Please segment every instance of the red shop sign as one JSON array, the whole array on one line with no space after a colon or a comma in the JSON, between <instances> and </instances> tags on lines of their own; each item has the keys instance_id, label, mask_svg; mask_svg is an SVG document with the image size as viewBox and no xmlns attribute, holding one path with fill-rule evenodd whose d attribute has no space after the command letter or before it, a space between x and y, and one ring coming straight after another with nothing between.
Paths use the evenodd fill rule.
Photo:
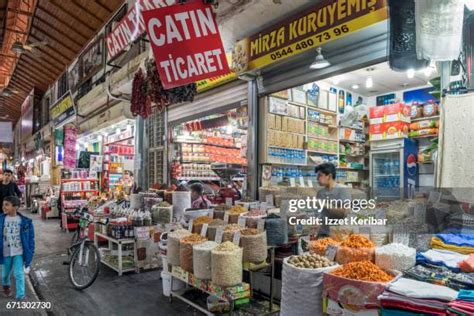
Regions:
<instances>
[{"instance_id":1,"label":"red shop sign","mask_svg":"<svg viewBox=\"0 0 474 316\"><path fill-rule=\"evenodd\" d=\"M182 5L176 5L143 12L147 32L152 48L158 71L165 89L181 86L201 80L229 73L229 70L216 19L210 5L206 5L199 1Z\"/></svg>"}]
</instances>

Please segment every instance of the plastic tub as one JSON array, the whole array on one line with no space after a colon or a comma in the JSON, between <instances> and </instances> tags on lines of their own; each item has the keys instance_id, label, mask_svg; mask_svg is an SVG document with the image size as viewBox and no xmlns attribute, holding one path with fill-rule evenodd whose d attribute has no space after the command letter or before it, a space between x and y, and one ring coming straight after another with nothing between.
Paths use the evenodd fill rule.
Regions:
<instances>
[{"instance_id":1,"label":"plastic tub","mask_svg":"<svg viewBox=\"0 0 474 316\"><path fill-rule=\"evenodd\" d=\"M162 270L161 274L163 290L163 295L167 297L169 297L171 292L171 275L169 272L163 271ZM185 288L185 283L182 281L175 278L174 277L173 284L173 291L178 291Z\"/></svg>"}]
</instances>

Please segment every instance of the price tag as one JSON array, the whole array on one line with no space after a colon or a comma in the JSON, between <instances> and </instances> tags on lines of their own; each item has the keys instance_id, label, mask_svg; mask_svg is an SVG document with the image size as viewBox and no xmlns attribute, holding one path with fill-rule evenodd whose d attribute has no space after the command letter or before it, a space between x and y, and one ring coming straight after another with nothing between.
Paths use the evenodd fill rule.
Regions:
<instances>
[{"instance_id":1,"label":"price tag","mask_svg":"<svg viewBox=\"0 0 474 316\"><path fill-rule=\"evenodd\" d=\"M207 235L208 223L204 223L201 229L201 236L205 237Z\"/></svg>"},{"instance_id":2,"label":"price tag","mask_svg":"<svg viewBox=\"0 0 474 316\"><path fill-rule=\"evenodd\" d=\"M149 227L136 227L136 236L138 240L148 240L150 237L150 232Z\"/></svg>"},{"instance_id":3,"label":"price tag","mask_svg":"<svg viewBox=\"0 0 474 316\"><path fill-rule=\"evenodd\" d=\"M224 215L224 220L227 224L229 221L229 215L230 214L226 213Z\"/></svg>"},{"instance_id":4,"label":"price tag","mask_svg":"<svg viewBox=\"0 0 474 316\"><path fill-rule=\"evenodd\" d=\"M213 219L214 217L214 211L213 210L209 210L208 217L209 215L209 218Z\"/></svg>"},{"instance_id":5,"label":"price tag","mask_svg":"<svg viewBox=\"0 0 474 316\"><path fill-rule=\"evenodd\" d=\"M233 243L238 246L240 245L240 239L241 235L240 231L238 231L234 233L233 238Z\"/></svg>"},{"instance_id":6,"label":"price tag","mask_svg":"<svg viewBox=\"0 0 474 316\"><path fill-rule=\"evenodd\" d=\"M220 228L217 228L215 238L215 242L220 244L221 242L222 244L222 240L224 232L224 231L222 227L218 227Z\"/></svg>"},{"instance_id":7,"label":"price tag","mask_svg":"<svg viewBox=\"0 0 474 316\"><path fill-rule=\"evenodd\" d=\"M188 231L191 232L192 232L193 226L193 219L191 219L188 224Z\"/></svg>"},{"instance_id":8,"label":"price tag","mask_svg":"<svg viewBox=\"0 0 474 316\"><path fill-rule=\"evenodd\" d=\"M246 218L241 216L239 216L238 221L238 225L244 228L245 228L246 224Z\"/></svg>"},{"instance_id":9,"label":"price tag","mask_svg":"<svg viewBox=\"0 0 474 316\"><path fill-rule=\"evenodd\" d=\"M291 187L295 187L296 185L295 178L290 178L290 185Z\"/></svg>"},{"instance_id":10,"label":"price tag","mask_svg":"<svg viewBox=\"0 0 474 316\"><path fill-rule=\"evenodd\" d=\"M306 187L305 186L304 178L303 177L299 177L300 182L300 186L302 187Z\"/></svg>"},{"instance_id":11,"label":"price tag","mask_svg":"<svg viewBox=\"0 0 474 316\"><path fill-rule=\"evenodd\" d=\"M232 207L233 205L233 199L231 198L225 198L225 202L227 206Z\"/></svg>"},{"instance_id":12,"label":"price tag","mask_svg":"<svg viewBox=\"0 0 474 316\"><path fill-rule=\"evenodd\" d=\"M308 179L307 184L308 182L308 187L311 187L312 189L313 185L312 180L310 179Z\"/></svg>"},{"instance_id":13,"label":"price tag","mask_svg":"<svg viewBox=\"0 0 474 316\"><path fill-rule=\"evenodd\" d=\"M263 219L259 219L257 222L257 229L260 231L264 231L265 225L265 220Z\"/></svg>"},{"instance_id":14,"label":"price tag","mask_svg":"<svg viewBox=\"0 0 474 316\"><path fill-rule=\"evenodd\" d=\"M267 196L266 194L266 203L270 204L268 205L273 205L273 200L274 198L272 194L268 194Z\"/></svg>"},{"instance_id":15,"label":"price tag","mask_svg":"<svg viewBox=\"0 0 474 316\"><path fill-rule=\"evenodd\" d=\"M337 250L337 246L333 245L328 245L326 251L325 255L330 261L334 261L336 254Z\"/></svg>"}]
</instances>

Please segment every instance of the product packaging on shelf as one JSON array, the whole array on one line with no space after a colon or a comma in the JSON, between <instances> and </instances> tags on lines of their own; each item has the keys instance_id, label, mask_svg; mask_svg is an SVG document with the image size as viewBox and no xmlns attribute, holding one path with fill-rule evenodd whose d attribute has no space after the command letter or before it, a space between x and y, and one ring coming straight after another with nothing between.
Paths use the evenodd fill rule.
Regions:
<instances>
[{"instance_id":1,"label":"product packaging on shelf","mask_svg":"<svg viewBox=\"0 0 474 316\"><path fill-rule=\"evenodd\" d=\"M209 289L209 282L210 281L197 278L194 274L190 273L188 273L188 283L195 287L205 291L208 291Z\"/></svg>"},{"instance_id":2,"label":"product packaging on shelf","mask_svg":"<svg viewBox=\"0 0 474 316\"><path fill-rule=\"evenodd\" d=\"M398 103L396 104L392 104L383 106L371 107L369 109L370 124L377 124L393 122L403 122L410 123L410 118L411 110L410 106L406 105L402 103Z\"/></svg>"},{"instance_id":3,"label":"product packaging on shelf","mask_svg":"<svg viewBox=\"0 0 474 316\"><path fill-rule=\"evenodd\" d=\"M178 279L187 283L189 279L189 273L178 266L172 266L172 275Z\"/></svg>"},{"instance_id":4,"label":"product packaging on shelf","mask_svg":"<svg viewBox=\"0 0 474 316\"><path fill-rule=\"evenodd\" d=\"M218 297L223 298L229 298L234 300L243 298L250 297L250 285L247 283L243 283L233 286L226 287L220 286L218 286L210 282L209 283L209 292Z\"/></svg>"},{"instance_id":5,"label":"product packaging on shelf","mask_svg":"<svg viewBox=\"0 0 474 316\"><path fill-rule=\"evenodd\" d=\"M382 140L389 139L404 138L408 137L409 124L404 122L395 122L376 124L371 124L369 128L369 137L371 141Z\"/></svg>"}]
</instances>

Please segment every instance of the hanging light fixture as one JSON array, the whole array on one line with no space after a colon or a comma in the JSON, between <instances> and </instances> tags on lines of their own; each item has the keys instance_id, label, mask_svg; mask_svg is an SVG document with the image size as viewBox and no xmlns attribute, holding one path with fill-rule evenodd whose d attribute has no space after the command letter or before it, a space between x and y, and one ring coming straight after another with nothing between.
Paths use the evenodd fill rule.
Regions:
<instances>
[{"instance_id":1,"label":"hanging light fixture","mask_svg":"<svg viewBox=\"0 0 474 316\"><path fill-rule=\"evenodd\" d=\"M350 87L355 90L359 89L359 85L358 84L354 84Z\"/></svg>"},{"instance_id":2,"label":"hanging light fixture","mask_svg":"<svg viewBox=\"0 0 474 316\"><path fill-rule=\"evenodd\" d=\"M323 48L319 47L315 50L317 51L317 55L315 59L311 65L310 66L311 69L322 69L327 67L331 65L329 61L326 60L322 54L322 49Z\"/></svg>"},{"instance_id":3,"label":"hanging light fixture","mask_svg":"<svg viewBox=\"0 0 474 316\"><path fill-rule=\"evenodd\" d=\"M407 78L411 79L414 78L415 74L415 70L412 68L411 68L407 70Z\"/></svg>"},{"instance_id":4,"label":"hanging light fixture","mask_svg":"<svg viewBox=\"0 0 474 316\"><path fill-rule=\"evenodd\" d=\"M366 80L365 86L367 87L365 88L372 88L373 86L373 80L371 76L369 76Z\"/></svg>"},{"instance_id":5,"label":"hanging light fixture","mask_svg":"<svg viewBox=\"0 0 474 316\"><path fill-rule=\"evenodd\" d=\"M433 73L437 71L436 64L436 63L432 61L429 66L424 69L424 71L423 71L426 77L430 77Z\"/></svg>"}]
</instances>

